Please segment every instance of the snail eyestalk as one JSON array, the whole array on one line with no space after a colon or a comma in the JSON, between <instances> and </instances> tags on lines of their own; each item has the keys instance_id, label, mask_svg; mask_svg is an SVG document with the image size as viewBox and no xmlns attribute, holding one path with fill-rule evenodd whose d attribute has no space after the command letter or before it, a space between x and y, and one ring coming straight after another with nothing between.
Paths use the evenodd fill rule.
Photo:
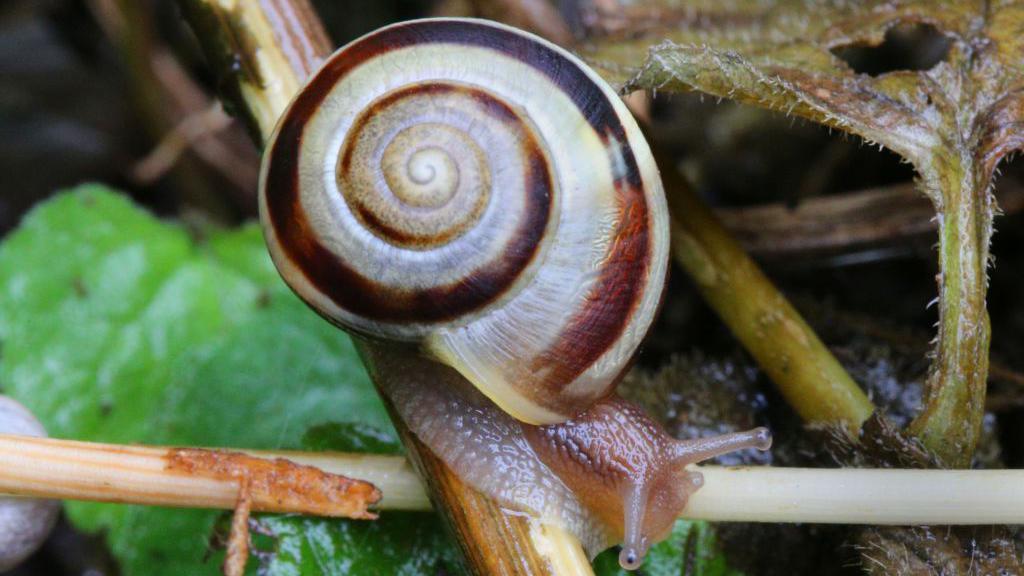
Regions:
<instances>
[{"instance_id":1,"label":"snail eyestalk","mask_svg":"<svg viewBox=\"0 0 1024 576\"><path fill-rule=\"evenodd\" d=\"M754 449L765 451L769 450L772 444L772 437L770 431L763 426L749 430L740 432L724 434L706 438L681 440L675 441L672 445L672 456L675 461L683 465L700 462L739 450Z\"/></svg>"},{"instance_id":2,"label":"snail eyestalk","mask_svg":"<svg viewBox=\"0 0 1024 576\"><path fill-rule=\"evenodd\" d=\"M594 534L591 524L603 528L604 539L596 541L580 536L593 552L609 542L622 542L623 550L619 558L623 568L632 570L640 565L649 547L668 536L677 517L686 507L688 499L704 484L702 474L687 469L686 465L740 449L751 448L768 449L771 435L764 428L707 438L676 440L671 437L640 408L614 394L577 417L563 424L538 427L522 426L523 434L537 458L571 490L570 496L552 495L541 513L548 513L552 510L582 510L579 514L562 514L564 522L571 525L575 518L583 515L584 523L574 528L582 535ZM532 464L524 458L518 467L524 468Z\"/></svg>"},{"instance_id":3,"label":"snail eyestalk","mask_svg":"<svg viewBox=\"0 0 1024 576\"><path fill-rule=\"evenodd\" d=\"M636 483L630 483L626 488L626 493L623 498L625 511L624 518L624 537L619 558L620 566L626 570L634 570L640 567L646 554L649 544L641 530L648 496L644 485Z\"/></svg>"}]
</instances>

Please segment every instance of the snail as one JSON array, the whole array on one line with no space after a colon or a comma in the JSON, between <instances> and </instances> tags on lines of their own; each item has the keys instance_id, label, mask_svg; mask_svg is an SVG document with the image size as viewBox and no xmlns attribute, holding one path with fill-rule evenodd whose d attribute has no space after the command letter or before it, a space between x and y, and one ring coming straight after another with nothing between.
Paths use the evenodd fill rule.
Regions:
<instances>
[{"instance_id":1,"label":"snail","mask_svg":"<svg viewBox=\"0 0 1024 576\"><path fill-rule=\"evenodd\" d=\"M701 477L683 466L743 447L769 448L770 436L764 428L708 439L674 440L639 409L613 394L656 314L665 287L669 249L667 208L658 171L641 131L613 90L585 64L560 47L525 32L493 22L468 19L426 19L395 24L357 39L328 58L286 109L265 149L260 179L260 217L271 258L290 288L321 316L357 337L388 344L367 347L374 378L412 430L467 483L507 504L572 528L592 554L611 543L623 542L620 564L635 569L649 546L666 535Z\"/></svg>"}]
</instances>

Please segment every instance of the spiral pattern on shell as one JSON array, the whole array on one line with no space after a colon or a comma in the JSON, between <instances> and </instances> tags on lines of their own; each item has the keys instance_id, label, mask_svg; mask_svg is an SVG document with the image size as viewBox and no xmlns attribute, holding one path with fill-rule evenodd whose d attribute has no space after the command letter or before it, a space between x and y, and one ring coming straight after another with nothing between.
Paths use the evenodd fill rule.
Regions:
<instances>
[{"instance_id":1,"label":"spiral pattern on shell","mask_svg":"<svg viewBox=\"0 0 1024 576\"><path fill-rule=\"evenodd\" d=\"M454 367L509 414L532 423L556 423L579 412L612 390L654 317L664 285L668 256L667 213L657 169L639 129L618 97L593 71L563 49L527 33L492 22L464 19L431 19L395 24L358 39L330 57L291 104L267 147L261 176L260 208L270 252L282 276L307 303L337 325L363 335L421 343L435 358Z\"/></svg>"}]
</instances>

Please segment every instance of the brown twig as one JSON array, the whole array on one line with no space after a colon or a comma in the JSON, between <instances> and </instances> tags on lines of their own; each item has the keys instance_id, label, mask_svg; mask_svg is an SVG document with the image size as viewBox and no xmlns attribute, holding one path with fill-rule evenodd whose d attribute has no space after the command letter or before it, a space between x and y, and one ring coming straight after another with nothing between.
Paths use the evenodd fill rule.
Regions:
<instances>
[{"instance_id":1,"label":"brown twig","mask_svg":"<svg viewBox=\"0 0 1024 576\"><path fill-rule=\"evenodd\" d=\"M207 132L189 142L191 151L226 180L234 185L233 198L242 209L253 205L258 177L258 152L236 119L224 114L231 121L220 129ZM182 63L162 44L151 56L153 74L163 90L174 103L177 112L174 117L179 120L179 125L193 116L219 107L219 101L207 94L186 71Z\"/></svg>"},{"instance_id":2,"label":"brown twig","mask_svg":"<svg viewBox=\"0 0 1024 576\"><path fill-rule=\"evenodd\" d=\"M252 496L248 477L243 477L239 483L238 501L234 509L225 557L222 566L222 573L226 576L243 576L249 556L250 542L249 524L252 508Z\"/></svg>"},{"instance_id":3,"label":"brown twig","mask_svg":"<svg viewBox=\"0 0 1024 576\"><path fill-rule=\"evenodd\" d=\"M198 110L207 109L212 101L192 81L164 83L158 67L158 63L173 60L157 37L148 2L133 0L90 0L87 4L120 57L136 114L145 132L153 142L159 142L183 119ZM202 206L205 212L219 219L230 219L232 212L207 165L193 155L182 155L167 172L187 203L193 206Z\"/></svg>"},{"instance_id":4,"label":"brown twig","mask_svg":"<svg viewBox=\"0 0 1024 576\"><path fill-rule=\"evenodd\" d=\"M911 182L845 194L807 199L794 208L781 204L736 208L719 208L714 211L725 226L747 250L756 255L781 257L794 254L831 252L861 249L887 242L895 242L936 232L937 228L933 204ZM1009 181L996 189L997 199L1005 214L1016 213L1024 208L1024 188Z\"/></svg>"},{"instance_id":5,"label":"brown twig","mask_svg":"<svg viewBox=\"0 0 1024 576\"><path fill-rule=\"evenodd\" d=\"M201 139L218 132L229 126L232 120L217 103L201 112L188 116L168 132L153 150L135 165L132 171L133 178L141 184L151 184L168 172L177 162L183 153Z\"/></svg>"}]
</instances>

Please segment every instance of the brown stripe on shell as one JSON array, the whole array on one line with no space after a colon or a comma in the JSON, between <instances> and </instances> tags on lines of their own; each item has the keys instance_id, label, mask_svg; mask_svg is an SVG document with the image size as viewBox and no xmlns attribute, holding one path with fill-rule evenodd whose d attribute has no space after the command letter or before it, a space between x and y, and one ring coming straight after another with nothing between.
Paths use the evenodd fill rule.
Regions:
<instances>
[{"instance_id":1,"label":"brown stripe on shell","mask_svg":"<svg viewBox=\"0 0 1024 576\"><path fill-rule=\"evenodd\" d=\"M587 294L587 302L561 333L557 342L531 363L531 370L550 370L534 394L538 401L552 410L562 414L574 415L580 408L611 392L631 363L626 363L618 375L607 382L603 390L589 390L586 398L573 398L559 392L583 373L620 338L642 298L645 283L638 280L645 278L650 267L651 252L648 227L647 208L643 190L628 186L618 187L620 194L618 200L620 217L608 257L602 265L599 279Z\"/></svg>"},{"instance_id":2,"label":"brown stripe on shell","mask_svg":"<svg viewBox=\"0 0 1024 576\"><path fill-rule=\"evenodd\" d=\"M553 182L548 161L534 135L524 124L521 145L526 167L523 184L527 198L523 222L507 245L504 255L455 283L419 291L391 289L380 285L355 270L319 242L301 206L299 192L299 157L304 129L334 83L335 60L346 60L336 57L326 65L296 99L282 120L269 157L265 186L268 217L283 251L313 286L343 310L373 320L387 322L440 322L477 310L491 302L511 286L520 272L527 267L535 255L550 218ZM478 90L473 97L479 101L490 98L493 109L504 109L516 116L506 105Z\"/></svg>"},{"instance_id":3,"label":"brown stripe on shell","mask_svg":"<svg viewBox=\"0 0 1024 576\"><path fill-rule=\"evenodd\" d=\"M329 63L334 78L339 79L366 60L389 51L422 44L458 44L490 49L528 65L549 78L574 104L597 134L604 138L608 134L623 145L622 153L628 170L622 175L634 185L642 186L635 159L628 145L626 134L614 107L580 66L555 49L522 33L501 27L468 20L453 19L412 21L387 27L362 38L345 49L345 63Z\"/></svg>"},{"instance_id":4,"label":"brown stripe on shell","mask_svg":"<svg viewBox=\"0 0 1024 576\"><path fill-rule=\"evenodd\" d=\"M346 141L356 140L369 119L382 113L398 101L411 96L442 96L450 94L457 94L469 97L478 103L482 109L501 122L511 124L521 122L520 118L508 105L483 91L476 88L450 82L439 81L428 83L424 82L397 89L372 102L359 115L353 122L350 131L346 136ZM351 169L354 146L346 146L339 165L340 171L346 172Z\"/></svg>"},{"instance_id":5,"label":"brown stripe on shell","mask_svg":"<svg viewBox=\"0 0 1024 576\"><path fill-rule=\"evenodd\" d=\"M415 84L395 90L376 100L366 107L353 122L350 131L346 136L341 159L338 166L339 180L350 180L349 174L352 169L353 157L356 147L349 144L359 140L362 132L370 119L386 112L389 107L405 98L411 97L459 95L471 98L480 108L496 121L512 125L522 124L521 118L505 103L479 89L465 85L443 82ZM476 222L476 217L467 218L467 226L454 226L445 233L427 236L411 234L395 228L376 216L373 211L359 201L346 198L353 211L373 233L382 239L399 246L425 249L441 245L464 233L469 224ZM486 207L482 204L473 214L478 215Z\"/></svg>"},{"instance_id":6,"label":"brown stripe on shell","mask_svg":"<svg viewBox=\"0 0 1024 576\"><path fill-rule=\"evenodd\" d=\"M358 218L377 236L396 245L413 248L420 247L424 248L433 247L447 242L463 230L457 228L439 235L433 235L428 238L418 235L409 234L402 230L391 226L386 222L378 217L374 212L360 203L355 203L353 209Z\"/></svg>"}]
</instances>

